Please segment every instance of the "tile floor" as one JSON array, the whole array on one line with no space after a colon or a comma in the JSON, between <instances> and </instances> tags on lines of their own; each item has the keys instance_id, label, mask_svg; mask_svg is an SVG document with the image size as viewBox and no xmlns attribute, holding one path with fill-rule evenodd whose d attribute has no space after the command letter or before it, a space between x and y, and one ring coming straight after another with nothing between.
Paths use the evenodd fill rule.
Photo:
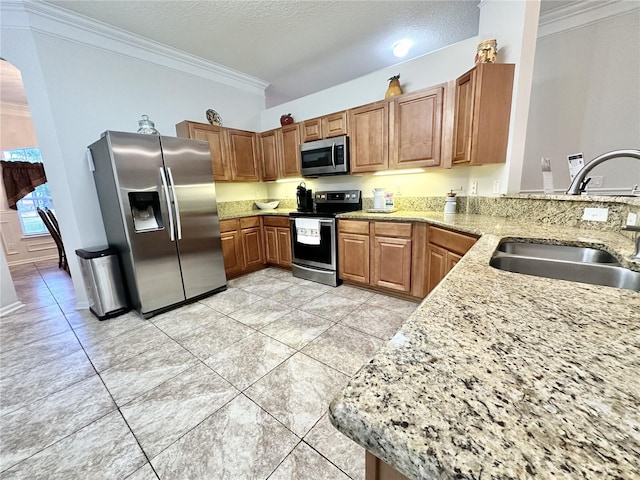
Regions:
<instances>
[{"instance_id":1,"label":"tile floor","mask_svg":"<svg viewBox=\"0 0 640 480\"><path fill-rule=\"evenodd\" d=\"M87 311L74 311L75 299L70 278L51 261L11 268L18 294L25 307L0 319L0 479L270 479L317 479L364 479L364 450L334 429L325 415L332 397L373 353L391 337L417 304L345 286L333 288L291 277L290 272L270 268L230 281L226 291L145 321L133 313L100 322Z\"/></svg>"}]
</instances>

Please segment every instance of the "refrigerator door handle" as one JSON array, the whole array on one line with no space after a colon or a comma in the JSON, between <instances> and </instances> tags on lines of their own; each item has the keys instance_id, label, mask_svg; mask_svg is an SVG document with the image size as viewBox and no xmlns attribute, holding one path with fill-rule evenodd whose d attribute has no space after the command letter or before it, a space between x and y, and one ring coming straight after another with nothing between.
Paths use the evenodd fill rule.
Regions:
<instances>
[{"instance_id":1,"label":"refrigerator door handle","mask_svg":"<svg viewBox=\"0 0 640 480\"><path fill-rule=\"evenodd\" d=\"M180 240L182 239L182 230L180 214L180 210L179 206L178 199L175 189L175 183L172 174L171 168L167 167L167 171L174 201L175 212L177 231L177 239Z\"/></svg>"},{"instance_id":2,"label":"refrigerator door handle","mask_svg":"<svg viewBox=\"0 0 640 480\"><path fill-rule=\"evenodd\" d=\"M169 195L169 191L167 185L167 180L165 174L164 167L159 168L162 185L166 200L169 219L169 225L170 239L172 242L175 241L174 232L174 221L172 211L171 200Z\"/></svg>"}]
</instances>

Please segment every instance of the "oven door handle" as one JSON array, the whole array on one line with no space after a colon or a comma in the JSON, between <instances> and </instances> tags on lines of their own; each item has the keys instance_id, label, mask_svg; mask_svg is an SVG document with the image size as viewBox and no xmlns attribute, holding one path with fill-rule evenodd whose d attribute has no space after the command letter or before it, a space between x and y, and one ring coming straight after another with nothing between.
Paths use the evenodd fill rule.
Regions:
<instances>
[{"instance_id":1,"label":"oven door handle","mask_svg":"<svg viewBox=\"0 0 640 480\"><path fill-rule=\"evenodd\" d=\"M319 221L321 224L328 225L330 226L334 224L335 219L319 219ZM295 228L295 218L289 218L291 226ZM314 218L312 217L296 217L299 218Z\"/></svg>"}]
</instances>

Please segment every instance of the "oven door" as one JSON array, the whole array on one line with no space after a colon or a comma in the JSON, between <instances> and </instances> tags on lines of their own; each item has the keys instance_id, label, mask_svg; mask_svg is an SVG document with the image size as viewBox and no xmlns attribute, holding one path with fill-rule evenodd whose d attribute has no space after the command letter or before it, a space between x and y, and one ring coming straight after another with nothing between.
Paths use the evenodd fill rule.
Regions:
<instances>
[{"instance_id":1,"label":"oven door","mask_svg":"<svg viewBox=\"0 0 640 480\"><path fill-rule=\"evenodd\" d=\"M336 247L337 243L336 234L336 218L318 218L320 225L320 245L309 245L298 241L295 223L295 218L290 218L290 223L292 243L292 260L294 264L320 268L335 271L337 270L337 254ZM300 216L297 218L312 218Z\"/></svg>"}]
</instances>

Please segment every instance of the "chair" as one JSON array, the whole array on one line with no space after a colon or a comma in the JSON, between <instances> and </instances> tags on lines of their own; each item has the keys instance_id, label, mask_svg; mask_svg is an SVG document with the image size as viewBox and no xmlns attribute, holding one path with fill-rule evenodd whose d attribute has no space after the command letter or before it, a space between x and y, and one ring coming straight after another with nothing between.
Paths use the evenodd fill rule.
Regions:
<instances>
[{"instance_id":1,"label":"chair","mask_svg":"<svg viewBox=\"0 0 640 480\"><path fill-rule=\"evenodd\" d=\"M40 217L47 228L57 246L59 257L59 267L65 270L70 276L70 272L64 247L57 225L58 225L57 220L53 214L48 208L46 212L39 207L37 207L37 212Z\"/></svg>"}]
</instances>

